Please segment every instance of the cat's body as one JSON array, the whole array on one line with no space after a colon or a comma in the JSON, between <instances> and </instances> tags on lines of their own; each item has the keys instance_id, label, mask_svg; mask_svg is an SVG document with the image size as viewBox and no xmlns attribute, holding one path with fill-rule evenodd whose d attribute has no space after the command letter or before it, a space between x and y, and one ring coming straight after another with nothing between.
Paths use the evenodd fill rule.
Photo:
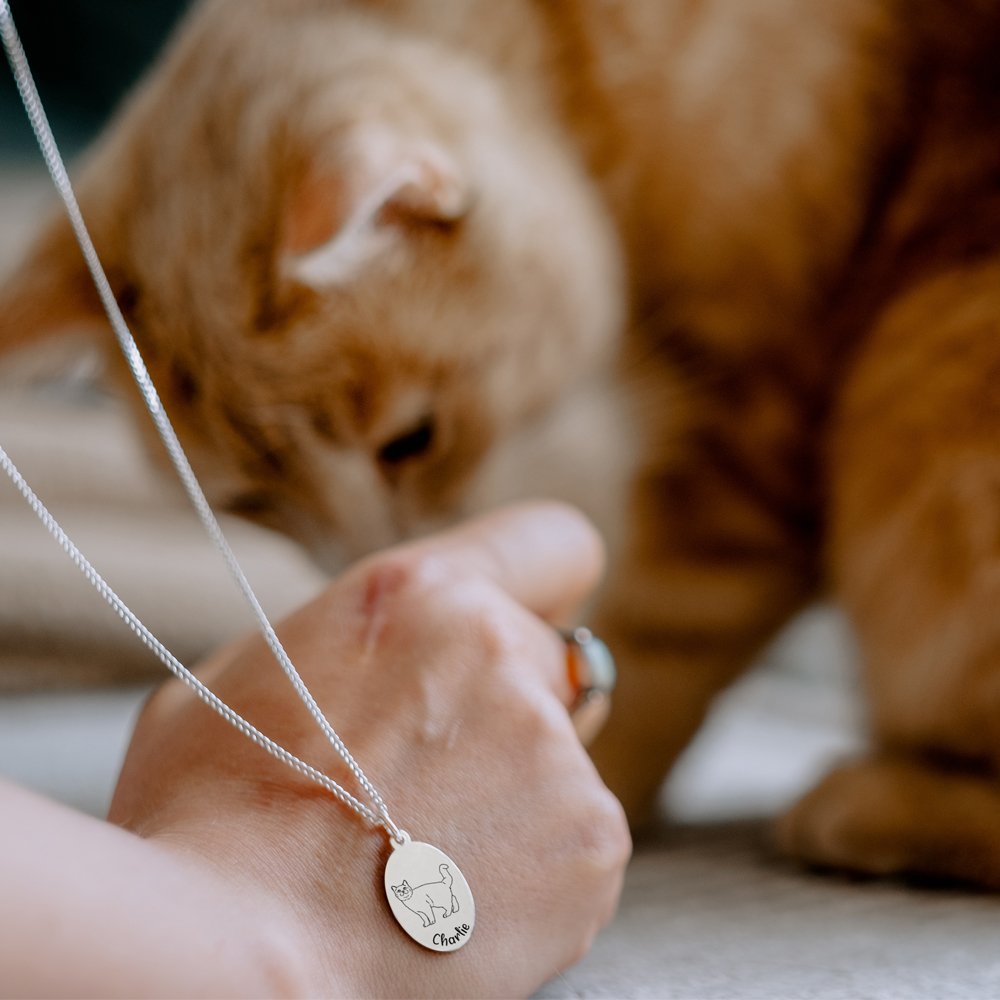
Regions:
<instances>
[{"instance_id":1,"label":"cat's body","mask_svg":"<svg viewBox=\"0 0 1000 1000\"><path fill-rule=\"evenodd\" d=\"M452 889L454 879L447 864L442 864L438 867L441 879L411 887L405 879L399 886L391 886L393 893L402 904L421 917L423 927L432 926L437 920L434 910L440 910L443 918L458 913L460 907Z\"/></svg>"},{"instance_id":2,"label":"cat's body","mask_svg":"<svg viewBox=\"0 0 1000 1000\"><path fill-rule=\"evenodd\" d=\"M82 202L142 348L212 498L295 534L323 558L341 545L352 555L502 499L548 492L578 498L620 542L596 621L622 667L612 718L593 754L635 819L645 815L667 766L697 727L711 698L797 608L830 583L860 630L879 756L835 774L784 821L784 843L808 859L881 871L915 869L1000 883L1000 576L996 541L1000 512L1000 197L999 86L1000 16L985 2L858 0L633 0L629 2L257 0L207 4L97 153L81 185ZM2 337L9 345L96 310L66 231L58 226L7 289ZM622 315L626 321L619 370L631 402L622 409L608 378ZM571 418L589 410L599 434Z\"/></svg>"}]
</instances>

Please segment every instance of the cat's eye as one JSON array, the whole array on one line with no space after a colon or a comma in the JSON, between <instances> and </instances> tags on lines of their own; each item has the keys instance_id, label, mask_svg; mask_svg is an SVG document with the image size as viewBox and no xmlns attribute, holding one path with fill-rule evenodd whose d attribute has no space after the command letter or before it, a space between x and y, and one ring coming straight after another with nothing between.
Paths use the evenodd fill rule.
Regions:
<instances>
[{"instance_id":1,"label":"cat's eye","mask_svg":"<svg viewBox=\"0 0 1000 1000\"><path fill-rule=\"evenodd\" d=\"M238 495L227 503L225 510L252 519L271 512L274 510L275 497L263 491L250 491Z\"/></svg>"},{"instance_id":2,"label":"cat's eye","mask_svg":"<svg viewBox=\"0 0 1000 1000\"><path fill-rule=\"evenodd\" d=\"M432 418L427 418L412 430L389 441L378 451L378 459L381 463L389 465L397 465L409 459L418 457L427 452L433 442L434 434L434 424Z\"/></svg>"}]
</instances>

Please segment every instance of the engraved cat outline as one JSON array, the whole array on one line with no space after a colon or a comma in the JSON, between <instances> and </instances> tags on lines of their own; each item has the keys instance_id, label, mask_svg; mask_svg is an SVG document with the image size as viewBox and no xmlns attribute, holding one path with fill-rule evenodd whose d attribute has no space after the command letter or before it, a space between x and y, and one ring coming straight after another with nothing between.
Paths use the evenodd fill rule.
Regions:
<instances>
[{"instance_id":1,"label":"engraved cat outline","mask_svg":"<svg viewBox=\"0 0 1000 1000\"><path fill-rule=\"evenodd\" d=\"M391 886L392 893L406 908L420 916L424 928L428 927L438 922L433 910L440 909L445 917L458 913L460 908L458 901L452 890L454 879L448 864L443 863L439 866L440 880L424 883L412 888L405 878L399 886Z\"/></svg>"}]
</instances>

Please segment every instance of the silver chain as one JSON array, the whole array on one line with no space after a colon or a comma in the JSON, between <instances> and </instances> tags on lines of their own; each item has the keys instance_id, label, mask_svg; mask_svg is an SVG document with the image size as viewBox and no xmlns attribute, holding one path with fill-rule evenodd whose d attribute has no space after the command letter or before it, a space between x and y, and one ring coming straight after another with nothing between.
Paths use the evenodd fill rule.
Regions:
<instances>
[{"instance_id":1,"label":"silver chain","mask_svg":"<svg viewBox=\"0 0 1000 1000\"><path fill-rule=\"evenodd\" d=\"M189 498L205 530L227 564L273 654L306 708L375 805L374 811L357 800L333 780L315 770L264 736L216 697L164 648L110 589L72 543L24 481L1 447L0 462L43 522L95 587L161 661L234 726L281 760L320 783L371 822L382 827L399 843L402 833L390 819L386 805L324 715L283 648L234 555L188 461L123 316L91 240L37 91L6 0L0 0L0 35L25 108L52 179L58 191L112 327L159 434Z\"/></svg>"},{"instance_id":2,"label":"silver chain","mask_svg":"<svg viewBox=\"0 0 1000 1000\"><path fill-rule=\"evenodd\" d=\"M0 446L0 464L51 534L107 602L148 648L181 680L186 684L204 701L246 736L297 771L313 779L333 793L336 797L375 824L379 824L379 817L330 778L304 762L264 735L216 696L160 642L114 592L70 539L30 488L4 450Z\"/></svg>"}]
</instances>

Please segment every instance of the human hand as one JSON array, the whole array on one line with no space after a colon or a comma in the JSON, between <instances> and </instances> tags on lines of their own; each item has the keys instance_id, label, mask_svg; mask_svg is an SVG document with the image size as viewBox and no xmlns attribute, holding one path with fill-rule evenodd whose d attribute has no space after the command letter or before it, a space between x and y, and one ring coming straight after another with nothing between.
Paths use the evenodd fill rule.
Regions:
<instances>
[{"instance_id":1,"label":"human hand","mask_svg":"<svg viewBox=\"0 0 1000 1000\"><path fill-rule=\"evenodd\" d=\"M565 708L572 700L563 641L546 623L562 623L596 583L602 566L602 548L592 528L574 511L555 504L534 504L501 511L443 534L370 557L349 570L322 595L276 628L285 648L332 724L385 800L395 821L413 836L443 849L466 874L476 901L476 927L468 946L447 955L427 952L411 941L395 922L383 894L382 873L389 850L386 836L246 739L178 682L169 683L153 698L139 721L108 818L211 869L280 919L294 945L292 980L297 993L397 996L526 994L582 955L615 908L631 844L621 809L601 782L576 736ZM345 767L287 683L262 639L253 637L216 655L198 674L226 703L287 749L356 791Z\"/></svg>"}]
</instances>

